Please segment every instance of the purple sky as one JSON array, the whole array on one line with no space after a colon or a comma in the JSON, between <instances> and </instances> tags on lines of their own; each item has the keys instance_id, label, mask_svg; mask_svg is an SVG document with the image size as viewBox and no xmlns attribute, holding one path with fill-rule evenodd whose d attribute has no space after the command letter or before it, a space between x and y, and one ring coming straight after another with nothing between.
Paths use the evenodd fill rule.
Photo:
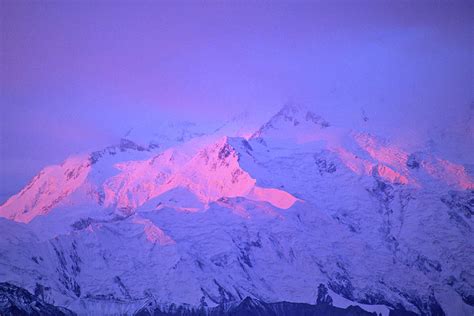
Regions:
<instances>
[{"instance_id":1,"label":"purple sky","mask_svg":"<svg viewBox=\"0 0 474 316\"><path fill-rule=\"evenodd\" d=\"M0 201L19 190L45 165L59 162L69 154L98 148L114 142L130 128L145 121L159 121L164 118L202 121L225 118L249 109L262 117L273 114L287 100L302 102L336 122L354 119L363 107L370 116L384 125L402 129L440 124L465 110L473 100L473 28L474 14L472 1L447 4L442 1L393 1L375 5L376 1L269 2L245 1L247 3L186 1L182 2L106 1L37 1L31 2L2 0L1 4L0 125Z\"/></svg>"}]
</instances>

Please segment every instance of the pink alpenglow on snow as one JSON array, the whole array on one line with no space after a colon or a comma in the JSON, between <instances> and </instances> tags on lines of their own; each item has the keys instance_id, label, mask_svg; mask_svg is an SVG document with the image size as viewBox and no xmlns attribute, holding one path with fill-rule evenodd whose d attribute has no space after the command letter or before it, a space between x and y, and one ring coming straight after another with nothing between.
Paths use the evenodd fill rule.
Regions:
<instances>
[{"instance_id":1,"label":"pink alpenglow on snow","mask_svg":"<svg viewBox=\"0 0 474 316\"><path fill-rule=\"evenodd\" d=\"M260 201L264 201L269 203L278 208L283 209L287 209L291 207L298 199L286 192L281 190L270 188L266 188L254 187L251 192L246 196L253 200Z\"/></svg>"},{"instance_id":2,"label":"pink alpenglow on snow","mask_svg":"<svg viewBox=\"0 0 474 316\"><path fill-rule=\"evenodd\" d=\"M257 187L255 179L239 166L237 153L227 142L227 137L205 147L192 156L177 158L181 154L168 150L151 158L143 160L130 160L113 164L113 170L108 177L90 161L87 155L69 158L63 164L45 168L25 189L1 206L1 215L17 221L28 222L38 215L45 215L61 202L65 205L95 200L100 196L100 205L115 208L128 215L134 213L136 209L150 200L174 189L181 188L188 190L206 205L224 197L245 197L253 200L267 202L281 209L288 209L298 200L287 192L277 189ZM196 211L196 208L179 207L179 209ZM79 195L87 190L88 194ZM20 208L22 212L16 212Z\"/></svg>"},{"instance_id":3,"label":"pink alpenglow on snow","mask_svg":"<svg viewBox=\"0 0 474 316\"><path fill-rule=\"evenodd\" d=\"M463 316L474 316L474 154L474 115L472 41L474 2L464 1L430 3L422 1L179 1L0 1L0 315L240 315L281 316L305 314Z\"/></svg>"},{"instance_id":4,"label":"pink alpenglow on snow","mask_svg":"<svg viewBox=\"0 0 474 316\"><path fill-rule=\"evenodd\" d=\"M466 167L458 164L453 163L447 160L436 158L434 160L426 162L424 165L426 172L434 178L441 180L450 185L454 185L461 189L468 190L474 190L474 176L470 176L466 170Z\"/></svg>"},{"instance_id":5,"label":"pink alpenglow on snow","mask_svg":"<svg viewBox=\"0 0 474 316\"><path fill-rule=\"evenodd\" d=\"M391 183L402 184L408 184L408 179L404 176L398 173L389 167L379 164L377 164L377 165L373 167L372 172L374 176L378 176L387 181Z\"/></svg>"},{"instance_id":6,"label":"pink alpenglow on snow","mask_svg":"<svg viewBox=\"0 0 474 316\"><path fill-rule=\"evenodd\" d=\"M153 243L157 243L163 246L175 244L175 241L164 233L161 229L154 224L150 220L146 219L138 218L134 218L133 223L141 225L143 225L144 234L145 234L147 240Z\"/></svg>"},{"instance_id":7,"label":"pink alpenglow on snow","mask_svg":"<svg viewBox=\"0 0 474 316\"><path fill-rule=\"evenodd\" d=\"M60 165L46 167L37 174L24 189L6 201L1 207L1 216L14 220L27 223L37 216L46 214L53 208L59 204L80 187L84 184L90 171L91 166L89 161L85 155L68 158Z\"/></svg>"},{"instance_id":8,"label":"pink alpenglow on snow","mask_svg":"<svg viewBox=\"0 0 474 316\"><path fill-rule=\"evenodd\" d=\"M304 129L293 122L315 116L305 108L286 106L247 139L234 135L222 137L221 130L194 134L186 138L167 138L161 145L156 139L138 144L128 139L89 154L66 159L62 164L45 168L26 187L0 207L0 215L8 219L0 222L0 227L10 235L0 243L0 249L10 283L35 285L40 278L48 286L67 296L52 294L57 302L81 313L102 313L104 308L118 313L124 307L137 311L135 306L140 294L146 289L154 297L163 297L163 304L190 304L182 306L200 306L203 297L225 302L239 302L238 293L251 296L254 290L273 301L294 301L313 304L315 289L304 284L332 284L331 296L340 308L356 303L363 309L389 315L391 306L401 304L408 310L429 314L424 306L411 303L417 300L433 302L430 286L443 289L435 298L438 306L452 315L469 315L472 309L461 296L450 292L451 286L443 280L445 265L464 272L471 269L468 234L472 195L472 178L469 166L449 161L433 152L418 150L411 153L389 139L326 124L322 127L310 120ZM341 278L341 266L351 278L351 288L358 297L365 297L368 284L379 291L381 274L388 286L383 298L391 305L358 304L357 298L349 296L335 282ZM110 293L121 298L121 304L103 298L92 300L82 298L82 292ZM16 272L21 268L38 277L31 279ZM26 248L23 252L14 251L19 240ZM392 277L386 274L386 266L398 272ZM426 269L438 278L426 278ZM215 294L234 297L216 299ZM420 242L434 247L420 248ZM50 268L36 267L40 262ZM282 132L291 137L279 137Z\"/></svg>"}]
</instances>

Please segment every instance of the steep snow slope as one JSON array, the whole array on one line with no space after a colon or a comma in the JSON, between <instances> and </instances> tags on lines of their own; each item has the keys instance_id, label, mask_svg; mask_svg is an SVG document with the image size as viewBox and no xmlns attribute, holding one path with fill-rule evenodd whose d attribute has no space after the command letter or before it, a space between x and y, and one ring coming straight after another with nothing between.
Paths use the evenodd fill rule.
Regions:
<instances>
[{"instance_id":1,"label":"steep snow slope","mask_svg":"<svg viewBox=\"0 0 474 316\"><path fill-rule=\"evenodd\" d=\"M38 215L43 215L56 206L79 187L83 184L90 170L90 163L86 157L71 157L62 164L58 166L45 167L22 191L5 202L2 206L2 215L10 219L23 222L28 222Z\"/></svg>"},{"instance_id":2,"label":"steep snow slope","mask_svg":"<svg viewBox=\"0 0 474 316\"><path fill-rule=\"evenodd\" d=\"M287 105L250 137L241 138L242 128L222 127L209 134L198 134L158 145L124 139L119 144L83 157L68 159L62 166L48 167L23 190L0 207L0 228L6 237L0 241L0 281L7 281L30 290L41 284L46 302L67 307L81 314L131 314L146 304L190 304L198 307L204 302L209 306L241 301L248 296L266 302L284 301L315 303L318 284L325 284L343 300L402 309L426 315L469 315L473 313L474 280L472 276L474 247L472 243L474 184L468 168L424 151L411 152L380 136L334 126L304 107Z\"/></svg>"}]
</instances>

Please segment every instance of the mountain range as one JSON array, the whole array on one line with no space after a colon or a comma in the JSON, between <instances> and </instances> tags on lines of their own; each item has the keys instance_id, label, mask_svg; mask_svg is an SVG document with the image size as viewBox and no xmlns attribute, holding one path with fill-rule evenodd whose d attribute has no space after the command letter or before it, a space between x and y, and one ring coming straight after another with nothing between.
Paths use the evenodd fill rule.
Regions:
<instances>
[{"instance_id":1,"label":"mountain range","mask_svg":"<svg viewBox=\"0 0 474 316\"><path fill-rule=\"evenodd\" d=\"M313 111L300 105L288 104L257 129L246 126L247 115L237 117L213 129L191 123L157 124L156 132L148 137L133 129L117 143L93 152L68 157L62 164L45 167L18 193L7 200L0 208L0 283L0 312L32 314L31 302L36 302L38 314L121 315L314 315L474 315L474 246L473 241L474 189L474 161L457 161L430 146L405 146L380 132L336 126ZM465 132L468 141L473 141L473 134Z\"/></svg>"}]
</instances>

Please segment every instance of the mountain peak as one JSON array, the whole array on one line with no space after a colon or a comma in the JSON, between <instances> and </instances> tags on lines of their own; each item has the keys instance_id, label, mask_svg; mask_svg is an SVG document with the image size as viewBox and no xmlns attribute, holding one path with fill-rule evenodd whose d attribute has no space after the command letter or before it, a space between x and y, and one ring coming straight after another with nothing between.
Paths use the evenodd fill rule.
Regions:
<instances>
[{"instance_id":1,"label":"mountain peak","mask_svg":"<svg viewBox=\"0 0 474 316\"><path fill-rule=\"evenodd\" d=\"M81 155L79 156L71 156L59 165L48 166L41 170L39 174L35 176L25 188L17 194L11 197L4 204L0 206L0 212L1 216L17 221L24 222L29 222L36 216L46 214L64 200L68 196L84 183L91 169L91 164L88 156Z\"/></svg>"},{"instance_id":2,"label":"mountain peak","mask_svg":"<svg viewBox=\"0 0 474 316\"><path fill-rule=\"evenodd\" d=\"M297 136L305 135L313 133L315 129L320 130L329 127L330 125L322 116L318 115L305 106L300 104L287 103L283 106L267 123L263 124L259 130L253 134L251 138L273 137L296 138L301 138Z\"/></svg>"}]
</instances>

